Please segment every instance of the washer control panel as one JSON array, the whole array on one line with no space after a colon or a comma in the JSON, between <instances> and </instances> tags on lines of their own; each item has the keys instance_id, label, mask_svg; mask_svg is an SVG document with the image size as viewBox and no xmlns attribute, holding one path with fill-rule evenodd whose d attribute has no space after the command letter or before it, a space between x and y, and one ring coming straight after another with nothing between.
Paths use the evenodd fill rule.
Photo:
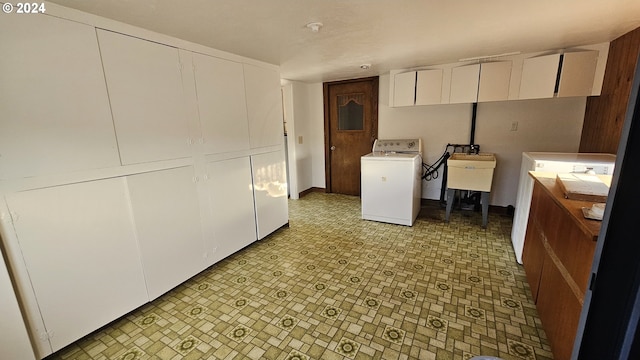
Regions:
<instances>
[{"instance_id":1,"label":"washer control panel","mask_svg":"<svg viewBox=\"0 0 640 360\"><path fill-rule=\"evenodd\" d=\"M407 153L416 153L421 154L422 152L421 139L388 139L387 140L379 139L375 140L372 151L375 152L384 152Z\"/></svg>"}]
</instances>

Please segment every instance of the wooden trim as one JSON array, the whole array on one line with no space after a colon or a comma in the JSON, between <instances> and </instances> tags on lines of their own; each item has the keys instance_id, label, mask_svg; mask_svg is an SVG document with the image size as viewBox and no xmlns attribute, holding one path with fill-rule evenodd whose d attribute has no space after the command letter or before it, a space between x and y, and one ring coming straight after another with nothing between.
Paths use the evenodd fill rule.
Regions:
<instances>
[{"instance_id":1,"label":"wooden trim","mask_svg":"<svg viewBox=\"0 0 640 360\"><path fill-rule=\"evenodd\" d=\"M371 77L352 79L323 83L324 127L324 131L325 173L325 192L330 193L332 192L331 181L331 158L330 145L331 141L330 136L329 111L329 86L334 85L338 85L356 82L371 81L372 83L372 115L371 120L372 124L371 133L372 144L377 137L378 133L378 113L379 91L379 77L375 77Z\"/></svg>"},{"instance_id":2,"label":"wooden trim","mask_svg":"<svg viewBox=\"0 0 640 360\"><path fill-rule=\"evenodd\" d=\"M319 193L323 193L327 192L325 188L313 187L310 188L305 190L299 193L299 198L301 198L311 193L317 192Z\"/></svg>"}]
</instances>

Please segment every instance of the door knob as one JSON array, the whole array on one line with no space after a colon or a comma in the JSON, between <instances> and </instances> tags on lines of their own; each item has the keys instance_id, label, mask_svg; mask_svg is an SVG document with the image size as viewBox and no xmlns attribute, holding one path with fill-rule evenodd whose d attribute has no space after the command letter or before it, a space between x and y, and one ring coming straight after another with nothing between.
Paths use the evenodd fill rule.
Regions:
<instances>
[{"instance_id":1,"label":"door knob","mask_svg":"<svg viewBox=\"0 0 640 360\"><path fill-rule=\"evenodd\" d=\"M331 146L330 149L332 151L333 151L337 148L335 146Z\"/></svg>"}]
</instances>

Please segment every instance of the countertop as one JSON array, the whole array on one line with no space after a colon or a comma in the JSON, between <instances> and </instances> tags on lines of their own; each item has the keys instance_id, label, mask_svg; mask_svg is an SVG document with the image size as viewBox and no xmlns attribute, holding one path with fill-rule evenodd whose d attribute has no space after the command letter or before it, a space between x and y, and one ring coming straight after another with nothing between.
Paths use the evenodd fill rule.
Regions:
<instances>
[{"instance_id":1,"label":"countertop","mask_svg":"<svg viewBox=\"0 0 640 360\"><path fill-rule=\"evenodd\" d=\"M590 208L595 202L566 199L561 189L556 183L556 179L557 173L546 172L530 171L529 175L533 177L536 182L540 183L547 193L550 194L552 199L575 220L580 229L588 235L595 241L600 233L601 221L588 219L583 216L582 207ZM599 175L598 177L610 186L612 175Z\"/></svg>"}]
</instances>

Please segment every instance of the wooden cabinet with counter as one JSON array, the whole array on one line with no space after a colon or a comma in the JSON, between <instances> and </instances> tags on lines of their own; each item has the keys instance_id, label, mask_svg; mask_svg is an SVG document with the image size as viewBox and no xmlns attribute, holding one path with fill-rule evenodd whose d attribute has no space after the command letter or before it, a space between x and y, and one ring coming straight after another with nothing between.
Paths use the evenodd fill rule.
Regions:
<instances>
[{"instance_id":1,"label":"wooden cabinet with counter","mask_svg":"<svg viewBox=\"0 0 640 360\"><path fill-rule=\"evenodd\" d=\"M582 213L582 207L592 207L592 202L565 199L564 195L556 183L556 174L532 172L535 181L528 225L524 243L523 262L526 274L539 315L556 359L569 359L571 354L586 290L589 285L590 271L600 227L600 221L585 219Z\"/></svg>"}]
</instances>

